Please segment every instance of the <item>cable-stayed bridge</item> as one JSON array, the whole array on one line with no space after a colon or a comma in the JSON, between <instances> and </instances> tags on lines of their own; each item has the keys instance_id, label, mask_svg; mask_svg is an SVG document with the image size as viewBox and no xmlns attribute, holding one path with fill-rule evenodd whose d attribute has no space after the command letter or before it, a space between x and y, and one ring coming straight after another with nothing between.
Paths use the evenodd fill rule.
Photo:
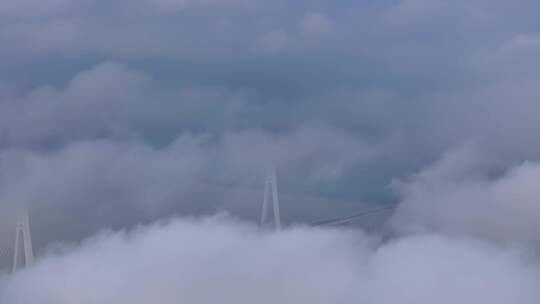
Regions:
<instances>
[{"instance_id":1,"label":"cable-stayed bridge","mask_svg":"<svg viewBox=\"0 0 540 304\"><path fill-rule=\"evenodd\" d=\"M373 215L380 214L394 210L398 206L394 205L388 205L381 207L372 209L361 212L355 214L322 221L312 222L311 225L316 226L337 226L347 224L353 221L367 217Z\"/></svg>"},{"instance_id":2,"label":"cable-stayed bridge","mask_svg":"<svg viewBox=\"0 0 540 304\"><path fill-rule=\"evenodd\" d=\"M0 245L0 260L4 261L11 259L12 263L10 268L14 272L33 263L34 257L32 242L30 219L27 208L19 211L17 216L15 230L14 246L6 248ZM269 226L276 230L281 230L281 219L276 170L271 169L265 181L264 193L261 208L259 225L265 227ZM396 205L387 205L380 207L367 210L350 215L319 221L309 223L310 226L337 226L346 225L354 221L375 215L390 212L396 208Z\"/></svg>"}]
</instances>

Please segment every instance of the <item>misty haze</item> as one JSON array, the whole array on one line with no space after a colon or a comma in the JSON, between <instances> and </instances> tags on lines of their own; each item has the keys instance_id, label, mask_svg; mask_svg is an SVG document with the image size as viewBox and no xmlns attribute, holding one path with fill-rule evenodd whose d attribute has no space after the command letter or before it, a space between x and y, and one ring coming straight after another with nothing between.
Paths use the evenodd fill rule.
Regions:
<instances>
[{"instance_id":1,"label":"misty haze","mask_svg":"<svg viewBox=\"0 0 540 304\"><path fill-rule=\"evenodd\" d=\"M212 304L216 303L267 304L540 304L540 1L525 0L107 0L0 0L0 304Z\"/></svg>"}]
</instances>

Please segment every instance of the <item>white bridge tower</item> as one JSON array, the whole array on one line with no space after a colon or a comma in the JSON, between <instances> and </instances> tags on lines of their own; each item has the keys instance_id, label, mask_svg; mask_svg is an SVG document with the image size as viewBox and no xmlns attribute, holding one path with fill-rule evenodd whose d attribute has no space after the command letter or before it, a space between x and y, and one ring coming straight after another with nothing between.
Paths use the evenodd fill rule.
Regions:
<instances>
[{"instance_id":1,"label":"white bridge tower","mask_svg":"<svg viewBox=\"0 0 540 304\"><path fill-rule=\"evenodd\" d=\"M30 229L30 223L28 213L26 209L18 214L17 218L16 229L16 233L14 253L13 260L13 272L15 272L19 267L20 269L19 262L24 262L24 266L27 266L33 263L34 256L33 253L31 236ZM18 260L23 257L22 261Z\"/></svg>"},{"instance_id":2,"label":"white bridge tower","mask_svg":"<svg viewBox=\"0 0 540 304\"><path fill-rule=\"evenodd\" d=\"M269 200L272 199L273 222L273 226L275 230L279 230L281 227L280 210L278 194L277 182L276 171L273 167L268 175L265 182L265 186L264 195L261 212L260 224L261 226L265 225L267 221L268 213L270 206Z\"/></svg>"}]
</instances>

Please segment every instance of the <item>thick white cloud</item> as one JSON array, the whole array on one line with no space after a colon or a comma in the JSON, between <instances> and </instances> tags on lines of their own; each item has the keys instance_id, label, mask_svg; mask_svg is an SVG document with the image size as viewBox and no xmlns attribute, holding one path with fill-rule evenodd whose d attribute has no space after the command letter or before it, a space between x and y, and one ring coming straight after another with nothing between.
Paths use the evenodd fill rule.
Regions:
<instances>
[{"instance_id":1,"label":"thick white cloud","mask_svg":"<svg viewBox=\"0 0 540 304\"><path fill-rule=\"evenodd\" d=\"M134 304L158 301L163 304L183 302L198 304L209 304L224 300L237 303L357 303L389 304L397 302L422 304L435 303L512 303L521 304L536 303L540 297L537 287L540 273L537 265L517 250L501 248L478 241L430 236L408 238L384 244L380 244L359 231L327 230L308 228L295 228L275 233L259 230L252 226L220 218L185 220L155 224L128 232L104 233L85 241L78 247L59 254L50 254L40 259L36 265L5 278L0 283L0 303L41 304L58 303L127 303Z\"/></svg>"},{"instance_id":2,"label":"thick white cloud","mask_svg":"<svg viewBox=\"0 0 540 304\"><path fill-rule=\"evenodd\" d=\"M536 162L525 162L517 164L504 172L489 172L496 168L486 155L470 149L465 149L449 154L431 168L426 169L410 180L399 185L403 199L394 220L400 231L433 231L450 234L469 235L505 241L527 241L536 242L540 240L537 232L540 228L540 191L535 183L540 177L540 165Z\"/></svg>"}]
</instances>

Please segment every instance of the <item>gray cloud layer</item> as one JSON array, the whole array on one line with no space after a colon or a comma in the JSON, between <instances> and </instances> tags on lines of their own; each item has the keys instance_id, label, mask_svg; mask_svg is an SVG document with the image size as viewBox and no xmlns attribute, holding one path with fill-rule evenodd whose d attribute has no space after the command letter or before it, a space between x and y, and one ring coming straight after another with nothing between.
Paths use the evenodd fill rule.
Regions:
<instances>
[{"instance_id":1,"label":"gray cloud layer","mask_svg":"<svg viewBox=\"0 0 540 304\"><path fill-rule=\"evenodd\" d=\"M540 41L539 4L534 1L473 1L403 0L367 1L161 0L143 1L61 0L0 1L0 231L0 263L10 263L5 248L12 248L13 210L29 204L40 263L34 269L4 278L0 294L6 303L62 303L66 301L122 301L135 304L154 296L158 288L144 280L130 282L133 300L120 286L117 293L99 285L101 293L80 297L85 280L124 280L131 269L137 273L148 269L127 260L120 272L92 273L75 265L101 263L104 270L112 267L122 252L138 251L142 260L183 258L171 264L179 269L201 262L193 252L205 251L215 240L208 231L224 231L224 243L237 244L247 252L228 252L216 247L210 254L224 254L233 259L254 261L253 275L265 280L274 267L257 255L270 249L279 253L276 264L293 264L303 245L328 250L338 242L344 251L320 255L315 248L302 252L310 258L282 274L286 280L307 282L294 294L285 284L258 291L265 300L287 302L285 294L296 302L327 303L393 303L399 298L409 302L520 303L539 302L534 286L538 280L536 261L523 262L524 248L538 241L537 192L534 183L539 172L540 147L536 142L540 130L538 64ZM205 215L225 211L247 220L257 218L265 170L277 163L284 222L312 221L349 214L384 203L400 203L389 224L397 240L375 245L365 240L353 240L350 232L297 229L270 236L233 221L207 220L155 225L127 233L103 234L61 254L45 253L54 241L74 244L104 228L121 229L181 215ZM169 290L167 301L210 302L200 292L183 296L191 278L157 268L155 275L164 274L166 283L183 288ZM215 285L228 272L243 277L247 268L235 270L222 259L208 257L218 268L202 267ZM147 242L164 247L166 235L202 241L167 253L148 250ZM62 280L38 287L44 275L56 277L68 273L74 282L70 293L58 293ZM304 272L323 261L331 275L310 281ZM246 280L231 280L230 292L219 288L221 298L245 287ZM445 296L433 298L420 291L427 285ZM472 292L484 281L494 293ZM474 274L456 281L458 270ZM438 273L448 274L443 281L433 282ZM401 254L409 259L402 264L395 262ZM516 244L521 248L511 251L502 247ZM254 300L248 293L239 303ZM405 273L413 275L411 280L402 279ZM329 294L309 294L309 289Z\"/></svg>"}]
</instances>

